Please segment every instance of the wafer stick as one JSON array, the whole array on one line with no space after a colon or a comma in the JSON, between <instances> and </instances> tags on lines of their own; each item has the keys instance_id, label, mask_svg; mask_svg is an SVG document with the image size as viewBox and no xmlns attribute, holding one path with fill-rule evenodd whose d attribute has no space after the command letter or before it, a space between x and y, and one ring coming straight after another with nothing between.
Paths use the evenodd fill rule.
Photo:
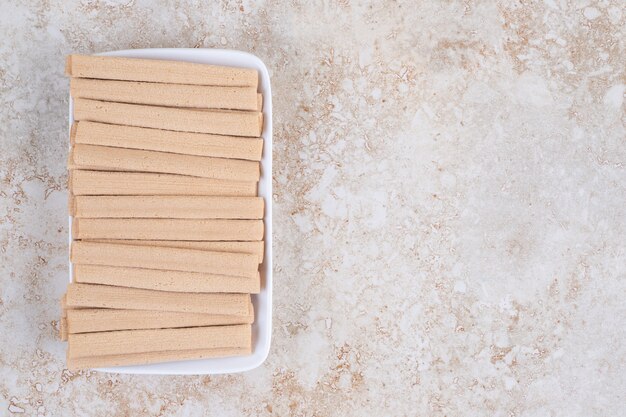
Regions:
<instances>
[{"instance_id":1,"label":"wafer stick","mask_svg":"<svg viewBox=\"0 0 626 417\"><path fill-rule=\"evenodd\" d=\"M74 334L69 334L68 358L88 357L151 352L222 348L246 348L251 346L251 327L247 324L224 326L198 327L175 329L154 329Z\"/></svg>"},{"instance_id":2,"label":"wafer stick","mask_svg":"<svg viewBox=\"0 0 626 417\"><path fill-rule=\"evenodd\" d=\"M260 289L260 278L258 272L254 278L211 274L194 272L108 266L102 265L74 265L74 281L80 283L97 284L175 292L254 293L258 293Z\"/></svg>"},{"instance_id":3,"label":"wafer stick","mask_svg":"<svg viewBox=\"0 0 626 417\"><path fill-rule=\"evenodd\" d=\"M61 299L61 301L62 317L66 318L67 314L66 315L67 311L68 310L71 308L67 305L66 299L66 295L65 293ZM83 307L81 307L72 307L72 309L79 309Z\"/></svg>"},{"instance_id":4,"label":"wafer stick","mask_svg":"<svg viewBox=\"0 0 626 417\"><path fill-rule=\"evenodd\" d=\"M202 86L181 84L125 81L79 78L71 78L70 83L70 92L73 98L84 98L107 101L177 107L247 110L254 111L258 109L258 97L256 88L249 87Z\"/></svg>"},{"instance_id":5,"label":"wafer stick","mask_svg":"<svg viewBox=\"0 0 626 417\"><path fill-rule=\"evenodd\" d=\"M196 313L243 316L249 313L250 294L200 293L185 293L110 286L74 283L69 283L67 290L67 303L70 308L79 307L144 310L190 312Z\"/></svg>"},{"instance_id":6,"label":"wafer stick","mask_svg":"<svg viewBox=\"0 0 626 417\"><path fill-rule=\"evenodd\" d=\"M78 98L74 100L74 120L80 121L85 120L106 123L181 131L226 135L256 137L261 136L263 115L259 112L216 110L204 110L142 105L100 101Z\"/></svg>"},{"instance_id":7,"label":"wafer stick","mask_svg":"<svg viewBox=\"0 0 626 417\"><path fill-rule=\"evenodd\" d=\"M72 235L74 239L120 239L143 240L194 240L198 241L207 240L245 241L263 239L264 225L262 220L187 219L146 219L140 218L122 219L100 218L74 218L72 225Z\"/></svg>"},{"instance_id":8,"label":"wafer stick","mask_svg":"<svg viewBox=\"0 0 626 417\"><path fill-rule=\"evenodd\" d=\"M71 55L67 57L65 73L69 76L76 77L121 80L155 82L183 84L227 86L250 86L256 89L258 85L258 73L256 69L219 66L177 61L143 59L106 56Z\"/></svg>"},{"instance_id":9,"label":"wafer stick","mask_svg":"<svg viewBox=\"0 0 626 417\"><path fill-rule=\"evenodd\" d=\"M257 96L257 106L256 110L261 112L263 109L263 95L259 93Z\"/></svg>"},{"instance_id":10,"label":"wafer stick","mask_svg":"<svg viewBox=\"0 0 626 417\"><path fill-rule=\"evenodd\" d=\"M59 322L59 336L61 341L66 341L68 334L68 328L66 310L66 295L64 294L60 300L61 312L61 316Z\"/></svg>"},{"instance_id":11,"label":"wafer stick","mask_svg":"<svg viewBox=\"0 0 626 417\"><path fill-rule=\"evenodd\" d=\"M154 240L143 240L139 242L135 240L96 239L95 239L90 242L99 242L117 244L123 244L166 247L183 248L206 250L220 252L248 253L257 255L259 258L259 263L263 263L265 245L265 241L176 241Z\"/></svg>"},{"instance_id":12,"label":"wafer stick","mask_svg":"<svg viewBox=\"0 0 626 417\"><path fill-rule=\"evenodd\" d=\"M66 317L61 317L59 321L59 336L61 341L67 341L68 339L68 334L67 321Z\"/></svg>"},{"instance_id":13,"label":"wafer stick","mask_svg":"<svg viewBox=\"0 0 626 417\"><path fill-rule=\"evenodd\" d=\"M147 246L122 245L76 241L71 244L70 257L71 262L75 264L96 265L107 265L112 266L196 272L253 278L258 277L258 257L252 254L240 253L215 252L202 250Z\"/></svg>"},{"instance_id":14,"label":"wafer stick","mask_svg":"<svg viewBox=\"0 0 626 417\"><path fill-rule=\"evenodd\" d=\"M260 197L232 197L210 196L76 196L71 199L72 209L72 215L78 217L131 218L135 217L150 218L188 218L211 219L259 219L263 218L264 200Z\"/></svg>"},{"instance_id":15,"label":"wafer stick","mask_svg":"<svg viewBox=\"0 0 626 417\"><path fill-rule=\"evenodd\" d=\"M69 188L71 193L75 195L203 195L226 196L256 196L257 182L238 182L186 176L167 174L117 172L108 172L81 170L72 170L69 175Z\"/></svg>"},{"instance_id":16,"label":"wafer stick","mask_svg":"<svg viewBox=\"0 0 626 417\"><path fill-rule=\"evenodd\" d=\"M251 347L244 348L225 348L203 349L176 351L154 352L131 354L108 355L92 357L72 358L67 358L67 365L68 369L73 371L81 369L115 366L138 365L164 362L190 360L236 356L250 355L252 351Z\"/></svg>"},{"instance_id":17,"label":"wafer stick","mask_svg":"<svg viewBox=\"0 0 626 417\"><path fill-rule=\"evenodd\" d=\"M71 129L70 140L71 144L85 144L158 151L182 154L261 161L263 145L263 139L233 136L225 136L199 133L170 131L166 130L107 124L87 121L75 122Z\"/></svg>"},{"instance_id":18,"label":"wafer stick","mask_svg":"<svg viewBox=\"0 0 626 417\"><path fill-rule=\"evenodd\" d=\"M67 310L67 329L70 334L108 331L141 329L175 328L238 324L251 324L254 320L254 311L250 303L248 314L239 316L235 315L215 315L196 313L185 313L179 312L119 309L97 309L91 308L73 309Z\"/></svg>"},{"instance_id":19,"label":"wafer stick","mask_svg":"<svg viewBox=\"0 0 626 417\"><path fill-rule=\"evenodd\" d=\"M263 219L264 201L262 197L226 197L204 196L76 196L70 199L70 214L76 217L105 218L188 218L211 219Z\"/></svg>"},{"instance_id":20,"label":"wafer stick","mask_svg":"<svg viewBox=\"0 0 626 417\"><path fill-rule=\"evenodd\" d=\"M76 144L70 154L75 168L121 171L129 171L165 173L186 175L243 182L247 181L254 182L258 181L260 174L259 162L189 155L101 146Z\"/></svg>"},{"instance_id":21,"label":"wafer stick","mask_svg":"<svg viewBox=\"0 0 626 417\"><path fill-rule=\"evenodd\" d=\"M65 341L67 340L68 330L67 321L67 317L66 310L67 312L66 301L66 293L60 298L61 316L59 322L59 332L60 340Z\"/></svg>"}]
</instances>

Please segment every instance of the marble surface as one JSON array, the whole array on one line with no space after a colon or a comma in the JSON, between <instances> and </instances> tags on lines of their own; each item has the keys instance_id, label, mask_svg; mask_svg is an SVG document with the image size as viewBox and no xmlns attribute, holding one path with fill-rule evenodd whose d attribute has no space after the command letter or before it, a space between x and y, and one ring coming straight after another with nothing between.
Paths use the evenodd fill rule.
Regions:
<instances>
[{"instance_id":1,"label":"marble surface","mask_svg":"<svg viewBox=\"0 0 626 417\"><path fill-rule=\"evenodd\" d=\"M626 248L625 11L620 0L470 1L371 2L244 1L215 3L180 0L0 1L0 389L0 415L57 416L341 416L614 416L622 414L626 399ZM244 374L222 376L150 377L67 371L64 365L64 344L57 340L58 301L67 280L66 178L68 81L63 75L64 55L141 47L216 47L246 50L258 55L270 67L274 93L274 199L275 325L271 352L264 366Z\"/></svg>"}]
</instances>

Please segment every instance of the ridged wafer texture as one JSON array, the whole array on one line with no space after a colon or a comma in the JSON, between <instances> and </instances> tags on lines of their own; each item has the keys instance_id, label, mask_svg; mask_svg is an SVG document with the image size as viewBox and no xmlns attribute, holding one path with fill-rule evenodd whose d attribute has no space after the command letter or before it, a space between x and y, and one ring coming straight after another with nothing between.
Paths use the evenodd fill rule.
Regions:
<instances>
[{"instance_id":1,"label":"ridged wafer texture","mask_svg":"<svg viewBox=\"0 0 626 417\"><path fill-rule=\"evenodd\" d=\"M79 169L113 171L142 172L165 173L243 182L258 182L260 175L259 161L252 161L179 154L142 150L92 145L76 144L70 152L69 169Z\"/></svg>"},{"instance_id":2,"label":"ridged wafer texture","mask_svg":"<svg viewBox=\"0 0 626 417\"><path fill-rule=\"evenodd\" d=\"M69 176L69 182L68 186L71 193L75 195L196 195L219 196L255 196L257 192L257 182L240 182L178 175L131 172L112 172L81 170L71 170Z\"/></svg>"},{"instance_id":3,"label":"ridged wafer texture","mask_svg":"<svg viewBox=\"0 0 626 417\"><path fill-rule=\"evenodd\" d=\"M248 315L225 315L145 310L111 309L94 308L72 309L67 310L67 329L69 333L87 333L107 331L142 329L175 328L221 325L250 324L254 321L254 309L250 303Z\"/></svg>"},{"instance_id":4,"label":"ridged wafer texture","mask_svg":"<svg viewBox=\"0 0 626 417\"><path fill-rule=\"evenodd\" d=\"M138 81L201 85L230 86L249 86L256 89L258 85L258 71L253 69L211 65L178 61L143 59L107 56L81 55L71 55L67 57L65 71L67 75L74 77L104 79Z\"/></svg>"},{"instance_id":5,"label":"ridged wafer texture","mask_svg":"<svg viewBox=\"0 0 626 417\"><path fill-rule=\"evenodd\" d=\"M210 219L262 219L264 212L264 200L260 197L228 197L206 196L74 196L70 201L70 215L77 217L100 218L187 218Z\"/></svg>"},{"instance_id":6,"label":"ridged wafer texture","mask_svg":"<svg viewBox=\"0 0 626 417\"><path fill-rule=\"evenodd\" d=\"M199 349L176 351L165 351L141 353L129 354L107 355L73 358L67 358L67 365L68 369L73 371L83 369L115 366L136 365L143 365L164 362L216 358L247 355L252 354L252 348L251 347Z\"/></svg>"},{"instance_id":7,"label":"ridged wafer texture","mask_svg":"<svg viewBox=\"0 0 626 417\"><path fill-rule=\"evenodd\" d=\"M262 263L264 258L265 243L263 240L257 241L176 241L154 240L143 240L139 243L135 240L98 239L95 239L90 242L99 242L117 244L137 245L182 248L205 250L221 252L248 253L257 255L259 259L259 263Z\"/></svg>"},{"instance_id":8,"label":"ridged wafer texture","mask_svg":"<svg viewBox=\"0 0 626 417\"><path fill-rule=\"evenodd\" d=\"M116 102L176 107L216 109L228 109L256 111L258 107L258 100L256 88L252 87L206 86L179 84L94 79L80 78L71 78L70 83L70 93L73 98L83 98Z\"/></svg>"},{"instance_id":9,"label":"ridged wafer texture","mask_svg":"<svg viewBox=\"0 0 626 417\"><path fill-rule=\"evenodd\" d=\"M164 247L131 245L124 245L94 242L75 241L71 243L70 258L71 262L75 264L94 265L103 265L123 267L172 270L177 271L202 272L212 274L255 278L258 274L258 255L242 253L218 252L193 249Z\"/></svg>"},{"instance_id":10,"label":"ridged wafer texture","mask_svg":"<svg viewBox=\"0 0 626 417\"><path fill-rule=\"evenodd\" d=\"M97 145L136 149L149 150L181 154L260 161L262 156L263 146L263 139L259 138L230 136L187 132L179 132L159 129L107 124L87 121L75 122L71 129L70 140L72 145L77 144Z\"/></svg>"},{"instance_id":11,"label":"ridged wafer texture","mask_svg":"<svg viewBox=\"0 0 626 417\"><path fill-rule=\"evenodd\" d=\"M263 123L263 116L262 112L243 111L193 109L120 103L78 98L74 100L74 120L79 121L84 120L105 123L179 131L250 137L257 137L261 135Z\"/></svg>"},{"instance_id":12,"label":"ridged wafer texture","mask_svg":"<svg viewBox=\"0 0 626 417\"><path fill-rule=\"evenodd\" d=\"M68 358L93 357L107 355L132 354L152 352L193 350L198 349L233 348L248 348L251 344L251 327L247 324L241 325L198 327L175 329L155 329L73 334L68 335Z\"/></svg>"},{"instance_id":13,"label":"ridged wafer texture","mask_svg":"<svg viewBox=\"0 0 626 417\"><path fill-rule=\"evenodd\" d=\"M68 308L80 307L143 310L182 312L242 316L248 314L250 299L250 294L198 293L184 293L98 285L71 283L67 289L67 302Z\"/></svg>"},{"instance_id":14,"label":"ridged wafer texture","mask_svg":"<svg viewBox=\"0 0 626 417\"><path fill-rule=\"evenodd\" d=\"M258 271L255 277L247 277L220 275L195 272L109 266L105 265L78 265L73 265L73 276L74 282L156 290L182 292L251 293L260 293L260 277Z\"/></svg>"},{"instance_id":15,"label":"ridged wafer texture","mask_svg":"<svg viewBox=\"0 0 626 417\"><path fill-rule=\"evenodd\" d=\"M72 225L72 235L74 239L119 239L142 240L187 240L195 241L211 240L240 241L263 240L264 224L262 220L189 219L160 219L126 218L121 219L111 218L74 218Z\"/></svg>"}]
</instances>

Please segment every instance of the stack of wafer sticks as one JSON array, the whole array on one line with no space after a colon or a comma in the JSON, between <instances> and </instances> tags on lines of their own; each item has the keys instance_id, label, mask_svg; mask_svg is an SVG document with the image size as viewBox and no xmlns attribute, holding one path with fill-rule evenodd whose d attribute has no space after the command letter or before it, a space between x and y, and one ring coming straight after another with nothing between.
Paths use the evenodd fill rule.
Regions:
<instances>
[{"instance_id":1,"label":"stack of wafer sticks","mask_svg":"<svg viewBox=\"0 0 626 417\"><path fill-rule=\"evenodd\" d=\"M257 70L178 62L112 57L71 55L67 61L66 73L71 77L70 85L75 120L70 132L69 179L69 212L72 217L71 257L73 278L62 301L61 338L68 341L68 368L75 369L251 354L251 326L255 317L250 295L261 291L259 265L264 259L264 200L256 195L263 149L262 128L262 96L257 92L258 76Z\"/></svg>"}]
</instances>

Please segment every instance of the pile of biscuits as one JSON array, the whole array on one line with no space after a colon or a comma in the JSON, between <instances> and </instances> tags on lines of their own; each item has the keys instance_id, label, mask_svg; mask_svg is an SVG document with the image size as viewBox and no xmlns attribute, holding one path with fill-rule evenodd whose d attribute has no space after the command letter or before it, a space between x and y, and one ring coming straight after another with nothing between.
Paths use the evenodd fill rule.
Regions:
<instances>
[{"instance_id":1,"label":"pile of biscuits","mask_svg":"<svg viewBox=\"0 0 626 417\"><path fill-rule=\"evenodd\" d=\"M70 254L73 278L62 301L61 337L68 342L67 356L69 369L125 365L251 354L251 333L254 311L250 295L261 291L259 267L264 255L264 199L256 194L264 143L261 137L263 97L258 93L257 70L180 62L117 57L72 55L68 57L66 71L70 78L74 122L70 130L69 180L69 212L72 217L72 240Z\"/></svg>"}]
</instances>

